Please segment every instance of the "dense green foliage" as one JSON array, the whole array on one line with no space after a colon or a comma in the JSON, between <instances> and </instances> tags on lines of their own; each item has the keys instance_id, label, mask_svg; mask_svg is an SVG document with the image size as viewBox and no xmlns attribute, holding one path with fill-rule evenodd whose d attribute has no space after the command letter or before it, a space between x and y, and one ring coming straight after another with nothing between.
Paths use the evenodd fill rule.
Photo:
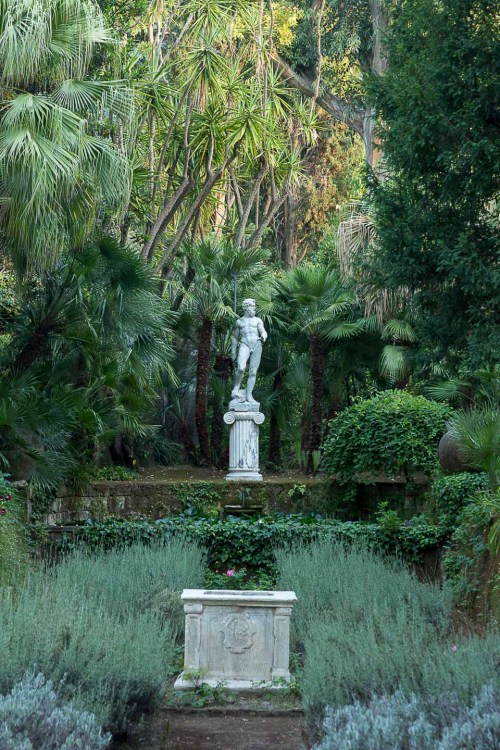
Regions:
<instances>
[{"instance_id":1,"label":"dense green foliage","mask_svg":"<svg viewBox=\"0 0 500 750\"><path fill-rule=\"evenodd\" d=\"M446 587L421 583L408 570L365 549L332 544L324 540L313 545L278 552L278 588L295 590L298 598L293 614L294 632L292 638L296 647L305 654L302 684L303 698L309 724L318 731L326 706L338 706L401 690L407 695L414 693L419 696L436 697L445 692L455 692L464 699L472 698L487 683L498 679L497 657L499 645L498 636L492 635L484 638L451 636L451 591Z\"/></svg>"},{"instance_id":2,"label":"dense green foliage","mask_svg":"<svg viewBox=\"0 0 500 750\"><path fill-rule=\"evenodd\" d=\"M0 194L5 208L0 217L2 250L13 258L20 275L52 266L65 249L79 247L94 230L96 214L104 215L106 209L120 210L129 191L130 166L123 152L103 133L106 119L121 118L124 129L130 124L131 100L126 85L98 79L97 70L92 70L92 80L87 79L95 47L110 38L98 5L90 0L29 0L25 2L6 0L0 5L0 90L5 103L0 114Z\"/></svg>"},{"instance_id":3,"label":"dense green foliage","mask_svg":"<svg viewBox=\"0 0 500 750\"><path fill-rule=\"evenodd\" d=\"M166 2L151 8L141 1L117 5L106 0L6 0L0 11L0 86L6 105L0 116L0 408L0 456L13 475L28 479L33 489L47 491L79 476L79 463L110 461L133 468L143 460L226 465L228 436L222 418L233 375L229 333L243 297L252 296L271 336L264 350L255 394L268 416L260 431L269 466L318 470L324 423L357 399L391 386L405 387L429 378L428 358L439 364L439 374L458 373L466 336L480 360L479 340L490 340L494 275L494 135L498 127L494 96L494 18L487 0L455 0L450 6L359 0L313 4L281 0L271 5L226 0ZM361 196L358 158L362 141L367 162L376 165L373 101L382 113L382 143L389 172L374 191L373 206ZM372 247L359 268L352 262L360 244ZM438 330L438 346L428 335ZM122 43L112 44L113 29Z\"/></svg>"},{"instance_id":4,"label":"dense green foliage","mask_svg":"<svg viewBox=\"0 0 500 750\"><path fill-rule=\"evenodd\" d=\"M61 704L50 680L46 681L42 674L36 674L27 672L7 695L0 695L0 747L10 750L77 750L102 750L109 745L112 736L103 734L93 715L79 710L70 704Z\"/></svg>"},{"instance_id":5,"label":"dense green foliage","mask_svg":"<svg viewBox=\"0 0 500 750\"><path fill-rule=\"evenodd\" d=\"M15 595L0 591L0 691L9 691L26 671L34 666L55 683L66 678L59 692L62 700L74 699L76 707L93 712L101 724L115 732L125 729L138 713L152 709L160 703L173 660L175 636L182 628L182 613L178 592L184 588L202 586L204 571L203 557L195 545L175 540L158 548L137 546L98 555L79 552L68 556L58 564L31 571Z\"/></svg>"},{"instance_id":6,"label":"dense green foliage","mask_svg":"<svg viewBox=\"0 0 500 750\"><path fill-rule=\"evenodd\" d=\"M180 515L161 519L155 522L113 519L102 522L88 522L76 532L76 539L67 539L66 544L84 543L91 549L107 549L120 548L138 541L147 543L179 536L196 542L206 549L211 570L224 572L228 569L238 569L244 567L270 575L275 573L275 554L277 548L295 542L310 542L320 538L328 539L332 542L359 542L384 552L402 555L408 560L414 562L419 560L424 550L434 546L442 540L442 533L439 528L429 524L421 517L405 522L398 520L396 525L387 526L382 518L380 523L347 522L299 515L220 520L213 518L202 518Z\"/></svg>"},{"instance_id":7,"label":"dense green foliage","mask_svg":"<svg viewBox=\"0 0 500 750\"><path fill-rule=\"evenodd\" d=\"M0 586L13 584L19 581L24 573L28 562L28 540L26 528L24 524L26 520L26 513L21 500L15 489L4 474L0 471Z\"/></svg>"},{"instance_id":8,"label":"dense green foliage","mask_svg":"<svg viewBox=\"0 0 500 750\"><path fill-rule=\"evenodd\" d=\"M468 464L474 468L479 469L487 474L490 489L495 492L500 483L500 396L488 404L473 409L460 411L455 414L449 424L449 431L451 436L455 441Z\"/></svg>"},{"instance_id":9,"label":"dense green foliage","mask_svg":"<svg viewBox=\"0 0 500 750\"><path fill-rule=\"evenodd\" d=\"M498 273L498 207L495 203L500 183L499 92L500 56L498 18L493 0L420 1L400 3L388 36L389 69L385 76L373 80L372 90L380 117L379 129L386 164L385 178L374 185L373 195L379 244L375 265L382 283L411 295L410 306L416 310L416 329L424 347L437 359L445 355L455 361L464 356L476 365L498 361L499 345L496 311L500 281Z\"/></svg>"},{"instance_id":10,"label":"dense green foliage","mask_svg":"<svg viewBox=\"0 0 500 750\"><path fill-rule=\"evenodd\" d=\"M10 345L0 352L0 455L3 461L20 468L35 490L55 488L71 475L78 463L97 459L101 451L118 439L132 441L140 436L145 440L150 433L146 419L151 410L161 372L169 376L168 360L171 350L169 337L172 314L157 293L157 283L151 272L132 251L124 249L114 239L104 236L82 248L77 255L68 258L27 289L19 304L19 316L4 325ZM118 461L123 462L128 457L117 449Z\"/></svg>"},{"instance_id":11,"label":"dense green foliage","mask_svg":"<svg viewBox=\"0 0 500 750\"><path fill-rule=\"evenodd\" d=\"M385 391L370 399L361 401L346 409L329 423L329 430L323 445L324 450L322 469L337 475L340 480L345 482L364 472L383 472L390 476L403 474L407 480L412 480L416 471L432 475L437 465L437 445L445 430L446 421L451 413L447 407L430 401L421 396L415 396L403 391Z\"/></svg>"},{"instance_id":12,"label":"dense green foliage","mask_svg":"<svg viewBox=\"0 0 500 750\"><path fill-rule=\"evenodd\" d=\"M468 472L462 472L454 475L438 477L433 483L431 490L431 497L432 509L441 528L451 533L456 527L459 522L460 513L479 491L486 489L487 481L485 474L475 474Z\"/></svg>"},{"instance_id":13,"label":"dense green foliage","mask_svg":"<svg viewBox=\"0 0 500 750\"><path fill-rule=\"evenodd\" d=\"M423 699L414 695L407 696L400 692L388 697L375 697L366 705L359 702L340 708L329 708L324 723L325 738L314 750L335 750L346 747L350 750L393 750L395 738L399 746L414 750L495 750L500 732L500 716L498 712L499 690L493 685L486 685L469 705L458 700L455 693L445 694L432 699Z\"/></svg>"},{"instance_id":14,"label":"dense green foliage","mask_svg":"<svg viewBox=\"0 0 500 750\"><path fill-rule=\"evenodd\" d=\"M458 603L473 608L481 592L485 593L485 586L496 571L492 570L488 573L488 564L490 559L489 534L493 519L487 504L488 494L478 494L466 505L456 520L455 527L450 543L443 560L443 570L453 586L455 597ZM479 614L480 619L487 619L490 614L487 610L487 602L482 600L481 605L482 610Z\"/></svg>"}]
</instances>

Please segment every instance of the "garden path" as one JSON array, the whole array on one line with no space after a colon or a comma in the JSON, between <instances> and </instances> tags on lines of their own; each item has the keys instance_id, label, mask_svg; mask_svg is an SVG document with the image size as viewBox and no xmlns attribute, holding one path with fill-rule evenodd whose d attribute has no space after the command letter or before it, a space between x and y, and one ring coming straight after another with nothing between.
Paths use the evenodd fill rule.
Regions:
<instances>
[{"instance_id":1,"label":"garden path","mask_svg":"<svg viewBox=\"0 0 500 750\"><path fill-rule=\"evenodd\" d=\"M178 713L171 716L169 738L164 750L222 750L306 750L302 738L302 717L298 715L289 716L253 715L207 714L203 715Z\"/></svg>"},{"instance_id":2,"label":"garden path","mask_svg":"<svg viewBox=\"0 0 500 750\"><path fill-rule=\"evenodd\" d=\"M245 710L227 705L215 708L180 708L163 710L149 718L126 739L113 743L112 750L306 750L306 745L302 712L298 710Z\"/></svg>"}]
</instances>

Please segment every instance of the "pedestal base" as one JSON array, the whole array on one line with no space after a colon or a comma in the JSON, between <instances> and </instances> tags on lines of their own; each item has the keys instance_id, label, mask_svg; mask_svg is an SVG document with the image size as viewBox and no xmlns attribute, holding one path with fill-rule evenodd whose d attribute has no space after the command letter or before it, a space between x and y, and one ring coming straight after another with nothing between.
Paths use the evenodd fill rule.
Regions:
<instances>
[{"instance_id":1,"label":"pedestal base","mask_svg":"<svg viewBox=\"0 0 500 750\"><path fill-rule=\"evenodd\" d=\"M257 471L232 470L234 471L229 470L229 473L225 477L226 480L231 481L263 481L263 477L261 473Z\"/></svg>"},{"instance_id":2,"label":"pedestal base","mask_svg":"<svg viewBox=\"0 0 500 750\"><path fill-rule=\"evenodd\" d=\"M263 423L265 418L261 412L250 410L251 404L242 404L242 410L233 408L224 415L224 422L230 426L229 453L229 470L225 480L232 481L262 481L263 477L259 470L259 425Z\"/></svg>"}]
</instances>

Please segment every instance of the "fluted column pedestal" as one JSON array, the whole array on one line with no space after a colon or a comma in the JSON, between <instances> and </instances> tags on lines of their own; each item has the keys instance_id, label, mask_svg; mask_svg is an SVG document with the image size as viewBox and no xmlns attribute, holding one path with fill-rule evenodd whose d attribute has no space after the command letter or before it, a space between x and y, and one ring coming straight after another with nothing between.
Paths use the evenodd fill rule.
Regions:
<instances>
[{"instance_id":1,"label":"fluted column pedestal","mask_svg":"<svg viewBox=\"0 0 500 750\"><path fill-rule=\"evenodd\" d=\"M266 416L258 410L260 404L237 404L234 409L230 403L230 409L224 416L224 422L230 426L229 455L229 471L225 478L229 480L261 481L263 477L259 470L259 425L264 422Z\"/></svg>"}]
</instances>

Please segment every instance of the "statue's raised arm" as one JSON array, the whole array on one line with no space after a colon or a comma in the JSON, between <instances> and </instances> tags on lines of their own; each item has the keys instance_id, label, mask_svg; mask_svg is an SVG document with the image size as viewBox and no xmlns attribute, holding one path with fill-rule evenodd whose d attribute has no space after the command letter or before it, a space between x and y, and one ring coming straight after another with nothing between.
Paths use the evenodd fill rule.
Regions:
<instances>
[{"instance_id":1,"label":"statue's raised arm","mask_svg":"<svg viewBox=\"0 0 500 750\"><path fill-rule=\"evenodd\" d=\"M254 299L244 299L243 304L243 317L237 320L232 335L232 356L237 366L232 396L242 402L256 403L252 396L262 352L262 344L267 338L267 333L261 319L255 316L256 307ZM246 390L241 390L241 382L248 362L249 364L249 372ZM236 356L238 342L239 340L239 349Z\"/></svg>"}]
</instances>

